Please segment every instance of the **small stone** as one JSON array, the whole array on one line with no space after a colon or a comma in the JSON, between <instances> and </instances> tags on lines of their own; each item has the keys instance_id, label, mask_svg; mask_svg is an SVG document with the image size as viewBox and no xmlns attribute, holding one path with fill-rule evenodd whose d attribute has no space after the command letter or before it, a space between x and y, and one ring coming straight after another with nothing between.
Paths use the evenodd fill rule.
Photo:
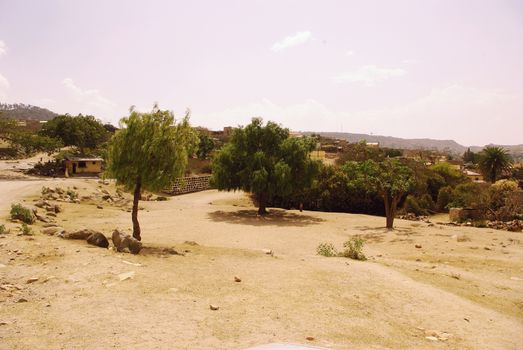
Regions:
<instances>
[{"instance_id":1,"label":"small stone","mask_svg":"<svg viewBox=\"0 0 523 350\"><path fill-rule=\"evenodd\" d=\"M433 336L427 336L425 337L427 340L434 341L438 341L438 338Z\"/></svg>"},{"instance_id":2,"label":"small stone","mask_svg":"<svg viewBox=\"0 0 523 350\"><path fill-rule=\"evenodd\" d=\"M28 284L33 283L39 280L39 278L37 277L32 277L34 278L30 278L25 282Z\"/></svg>"},{"instance_id":3,"label":"small stone","mask_svg":"<svg viewBox=\"0 0 523 350\"><path fill-rule=\"evenodd\" d=\"M488 247L484 247L484 250L491 251L489 250L493 250L492 249Z\"/></svg>"},{"instance_id":4,"label":"small stone","mask_svg":"<svg viewBox=\"0 0 523 350\"><path fill-rule=\"evenodd\" d=\"M234 281L237 282L241 282L242 281L241 278L240 278L236 276L234 276Z\"/></svg>"},{"instance_id":5,"label":"small stone","mask_svg":"<svg viewBox=\"0 0 523 350\"><path fill-rule=\"evenodd\" d=\"M314 341L315 339L315 338L311 336L307 336L306 339L308 341Z\"/></svg>"},{"instance_id":6,"label":"small stone","mask_svg":"<svg viewBox=\"0 0 523 350\"><path fill-rule=\"evenodd\" d=\"M24 298L21 298L17 300L17 303L21 303L28 302L28 300Z\"/></svg>"},{"instance_id":7,"label":"small stone","mask_svg":"<svg viewBox=\"0 0 523 350\"><path fill-rule=\"evenodd\" d=\"M120 281L124 281L130 279L132 279L134 277L135 273L134 271L132 271L128 272L122 273L118 275Z\"/></svg>"},{"instance_id":8,"label":"small stone","mask_svg":"<svg viewBox=\"0 0 523 350\"><path fill-rule=\"evenodd\" d=\"M211 310L215 311L219 310L219 306L212 304L209 305L210 309Z\"/></svg>"},{"instance_id":9,"label":"small stone","mask_svg":"<svg viewBox=\"0 0 523 350\"><path fill-rule=\"evenodd\" d=\"M273 255L273 251L270 249L262 249L262 252L267 255Z\"/></svg>"},{"instance_id":10,"label":"small stone","mask_svg":"<svg viewBox=\"0 0 523 350\"><path fill-rule=\"evenodd\" d=\"M416 248L420 249L421 248L423 247L419 244L416 244L415 247Z\"/></svg>"},{"instance_id":11,"label":"small stone","mask_svg":"<svg viewBox=\"0 0 523 350\"><path fill-rule=\"evenodd\" d=\"M99 205L95 206L99 209L103 209L103 206Z\"/></svg>"}]
</instances>

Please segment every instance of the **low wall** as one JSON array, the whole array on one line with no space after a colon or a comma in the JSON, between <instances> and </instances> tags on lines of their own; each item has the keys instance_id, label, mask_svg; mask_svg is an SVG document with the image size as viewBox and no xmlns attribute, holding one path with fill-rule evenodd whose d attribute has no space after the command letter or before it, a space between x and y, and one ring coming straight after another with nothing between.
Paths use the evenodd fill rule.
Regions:
<instances>
[{"instance_id":1,"label":"low wall","mask_svg":"<svg viewBox=\"0 0 523 350\"><path fill-rule=\"evenodd\" d=\"M462 222L468 220L479 220L484 218L483 212L481 210L468 208L450 208L449 211L449 218L451 222Z\"/></svg>"},{"instance_id":2,"label":"low wall","mask_svg":"<svg viewBox=\"0 0 523 350\"><path fill-rule=\"evenodd\" d=\"M207 190L210 188L210 181L211 175L203 175L201 176L193 176L180 178L176 179L175 183L171 188L164 191L169 194L176 195Z\"/></svg>"}]
</instances>

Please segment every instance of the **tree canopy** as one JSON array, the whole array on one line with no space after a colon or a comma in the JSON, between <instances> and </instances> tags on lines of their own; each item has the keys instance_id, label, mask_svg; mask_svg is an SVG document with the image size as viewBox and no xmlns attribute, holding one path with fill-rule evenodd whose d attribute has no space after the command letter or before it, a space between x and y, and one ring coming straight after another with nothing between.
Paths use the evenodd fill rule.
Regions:
<instances>
[{"instance_id":1,"label":"tree canopy","mask_svg":"<svg viewBox=\"0 0 523 350\"><path fill-rule=\"evenodd\" d=\"M60 141L50 137L34 134L24 128L19 126L16 120L4 117L3 115L0 115L0 139L7 141L16 149L27 155L39 151L51 153L60 148L62 145Z\"/></svg>"},{"instance_id":2,"label":"tree canopy","mask_svg":"<svg viewBox=\"0 0 523 350\"><path fill-rule=\"evenodd\" d=\"M503 171L510 171L512 164L512 159L508 153L504 148L495 146L486 146L480 154L479 163L479 167L485 177L492 183L496 182L499 177Z\"/></svg>"},{"instance_id":3,"label":"tree canopy","mask_svg":"<svg viewBox=\"0 0 523 350\"><path fill-rule=\"evenodd\" d=\"M266 214L266 203L275 195L283 196L310 185L319 168L318 162L311 160L309 154L314 148L315 142L310 138L290 138L288 129L282 128L278 124L268 121L265 126L261 118L254 118L250 124L235 130L230 142L223 147L215 156L212 165L213 171L212 184L220 190L241 190L254 194L259 206L258 214Z\"/></svg>"},{"instance_id":4,"label":"tree canopy","mask_svg":"<svg viewBox=\"0 0 523 350\"><path fill-rule=\"evenodd\" d=\"M73 116L67 114L56 117L46 123L40 131L40 135L58 139L66 146L77 146L83 154L85 149L96 149L110 138L110 134L106 129L102 123L93 116L85 116L83 115Z\"/></svg>"},{"instance_id":5,"label":"tree canopy","mask_svg":"<svg viewBox=\"0 0 523 350\"><path fill-rule=\"evenodd\" d=\"M375 192L380 194L384 201L386 220L386 227L392 229L397 206L403 195L407 193L414 185L414 177L411 169L404 165L397 159L388 158L380 162L369 160L362 162L348 162L344 164L342 168L348 177L349 184L357 188L362 187L366 188L368 192Z\"/></svg>"},{"instance_id":6,"label":"tree canopy","mask_svg":"<svg viewBox=\"0 0 523 350\"><path fill-rule=\"evenodd\" d=\"M196 134L189 124L189 110L179 123L175 123L173 112L159 110L156 106L151 113L142 113L132 110L129 116L120 121L121 127L110 140L107 153L107 167L106 176L117 179L117 183L122 185L129 190L134 190L134 197L132 214L133 226L133 235L136 239L141 240L141 232L137 217L138 205L142 189L154 192L162 190L171 185L176 178L183 175L188 161L188 156L193 153L198 141Z\"/></svg>"}]
</instances>

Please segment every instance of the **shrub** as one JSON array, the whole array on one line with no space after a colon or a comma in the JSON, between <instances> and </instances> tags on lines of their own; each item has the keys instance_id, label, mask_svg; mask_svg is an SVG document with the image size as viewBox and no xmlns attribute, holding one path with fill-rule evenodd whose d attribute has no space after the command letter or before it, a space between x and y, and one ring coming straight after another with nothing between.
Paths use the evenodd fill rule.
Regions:
<instances>
[{"instance_id":1,"label":"shrub","mask_svg":"<svg viewBox=\"0 0 523 350\"><path fill-rule=\"evenodd\" d=\"M452 198L452 189L449 185L444 187L440 188L437 196L437 200L436 207L438 211L443 212L448 212L448 206Z\"/></svg>"},{"instance_id":2,"label":"shrub","mask_svg":"<svg viewBox=\"0 0 523 350\"><path fill-rule=\"evenodd\" d=\"M0 225L0 234L5 234L9 232L8 228L7 230L5 226L6 225L1 224Z\"/></svg>"},{"instance_id":3,"label":"shrub","mask_svg":"<svg viewBox=\"0 0 523 350\"><path fill-rule=\"evenodd\" d=\"M12 204L10 214L11 215L11 219L17 219L22 221L23 223L30 224L34 223L35 218L31 210L25 207L24 207L20 204Z\"/></svg>"},{"instance_id":4,"label":"shrub","mask_svg":"<svg viewBox=\"0 0 523 350\"><path fill-rule=\"evenodd\" d=\"M340 254L341 256L357 260L367 260L365 255L363 254L362 249L364 244L364 240L362 238L358 237L352 237L350 240L345 242L344 245L345 250Z\"/></svg>"},{"instance_id":5,"label":"shrub","mask_svg":"<svg viewBox=\"0 0 523 350\"><path fill-rule=\"evenodd\" d=\"M72 199L70 200L74 200L78 198L78 193L72 190L68 189L66 193L67 193L67 195Z\"/></svg>"},{"instance_id":6,"label":"shrub","mask_svg":"<svg viewBox=\"0 0 523 350\"><path fill-rule=\"evenodd\" d=\"M330 257L337 256L337 252L333 244L328 242L323 242L325 243L320 243L317 248L317 254L320 255L327 257Z\"/></svg>"},{"instance_id":7,"label":"shrub","mask_svg":"<svg viewBox=\"0 0 523 350\"><path fill-rule=\"evenodd\" d=\"M29 236L33 235L33 231L32 230L26 223L22 223L21 230L22 235L25 235Z\"/></svg>"},{"instance_id":8,"label":"shrub","mask_svg":"<svg viewBox=\"0 0 523 350\"><path fill-rule=\"evenodd\" d=\"M483 228L487 227L487 223L486 220L482 219L476 219L478 220L473 220L472 223L473 226L479 228Z\"/></svg>"},{"instance_id":9,"label":"shrub","mask_svg":"<svg viewBox=\"0 0 523 350\"><path fill-rule=\"evenodd\" d=\"M404 207L405 212L409 213L413 213L418 216L423 215L427 215L427 213L420 205L416 197L412 195L408 195L406 199L404 205L403 209Z\"/></svg>"}]
</instances>

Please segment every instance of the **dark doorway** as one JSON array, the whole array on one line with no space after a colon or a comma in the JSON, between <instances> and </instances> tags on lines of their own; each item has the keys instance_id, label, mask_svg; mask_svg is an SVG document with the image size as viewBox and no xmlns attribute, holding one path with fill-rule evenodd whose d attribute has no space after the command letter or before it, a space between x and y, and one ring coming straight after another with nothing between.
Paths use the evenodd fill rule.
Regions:
<instances>
[{"instance_id":1,"label":"dark doorway","mask_svg":"<svg viewBox=\"0 0 523 350\"><path fill-rule=\"evenodd\" d=\"M77 168L77 164L75 163L73 163L73 174L76 174Z\"/></svg>"}]
</instances>

